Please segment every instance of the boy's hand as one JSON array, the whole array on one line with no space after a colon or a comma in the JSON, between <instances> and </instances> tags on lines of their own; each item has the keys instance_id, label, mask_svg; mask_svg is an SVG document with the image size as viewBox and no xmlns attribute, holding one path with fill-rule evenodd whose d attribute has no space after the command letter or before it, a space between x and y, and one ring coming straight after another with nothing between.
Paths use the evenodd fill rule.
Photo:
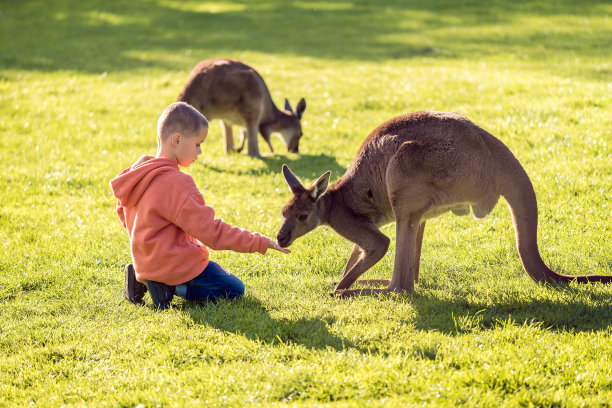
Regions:
<instances>
[{"instance_id":1,"label":"boy's hand","mask_svg":"<svg viewBox=\"0 0 612 408\"><path fill-rule=\"evenodd\" d=\"M275 241L271 240L269 242L268 248L270 248L284 253L288 253L292 252L287 248L284 248L277 244Z\"/></svg>"}]
</instances>

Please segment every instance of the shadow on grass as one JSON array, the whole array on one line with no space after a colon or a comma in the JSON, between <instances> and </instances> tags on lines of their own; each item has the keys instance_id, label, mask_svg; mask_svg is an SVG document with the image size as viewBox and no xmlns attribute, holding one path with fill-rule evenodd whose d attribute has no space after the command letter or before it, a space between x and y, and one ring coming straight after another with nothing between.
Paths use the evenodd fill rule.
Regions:
<instances>
[{"instance_id":1,"label":"shadow on grass","mask_svg":"<svg viewBox=\"0 0 612 408\"><path fill-rule=\"evenodd\" d=\"M211 171L225 174L244 175L253 175L257 176L266 174L281 173L283 163L287 164L298 177L305 183L312 181L328 170L332 170L332 178L338 178L346 172L346 167L340 165L334 157L325 154L313 155L307 154L293 155L288 156L282 155L265 156L261 160L262 166L255 168L251 166L240 166L230 163L226 166L217 166L205 163L204 166Z\"/></svg>"},{"instance_id":2,"label":"shadow on grass","mask_svg":"<svg viewBox=\"0 0 612 408\"><path fill-rule=\"evenodd\" d=\"M246 51L270 54L287 54L322 59L379 61L399 58L404 59L422 56L473 59L486 55L514 53L539 58L544 52L567 52L573 58L590 55L601 55L607 47L593 33L592 28L553 32L542 30L516 30L532 16L550 18L558 16L579 17L600 16L604 11L605 2L591 0L576 2L568 0L519 2L489 1L417 1L383 0L375 2L364 0L325 2L288 2L280 0L240 0L229 2L208 3L199 1L135 0L130 2L89 0L59 0L51 2L39 0L24 2L10 1L4 4L0 16L0 37L12 39L0 44L0 65L5 69L54 71L65 70L98 73L157 67L190 71L197 61L211 57L230 56ZM493 29L488 36L473 28L482 26ZM605 72L593 74L606 79Z\"/></svg>"},{"instance_id":3,"label":"shadow on grass","mask_svg":"<svg viewBox=\"0 0 612 408\"><path fill-rule=\"evenodd\" d=\"M251 340L273 345L291 343L300 345L309 349L322 349L331 348L338 351L352 348L364 352L352 342L329 332L330 321L317 318L299 318L295 320L273 318L258 299L249 294L239 299L229 300L222 300L215 302L184 302L183 312L198 324L208 325L217 329L243 336Z\"/></svg>"},{"instance_id":4,"label":"shadow on grass","mask_svg":"<svg viewBox=\"0 0 612 408\"><path fill-rule=\"evenodd\" d=\"M417 319L411 322L419 330L435 330L449 334L458 334L478 330L495 328L508 323L519 325L539 325L542 329L558 331L589 332L605 330L612 326L612 300L608 294L586 293L583 289L562 285L550 285L546 289L557 293L556 299L529 298L523 299L514 299L508 298L487 304L466 300L467 295L459 293L450 297L442 298L430 293L419 294L418 287L411 303L417 312Z\"/></svg>"}]
</instances>

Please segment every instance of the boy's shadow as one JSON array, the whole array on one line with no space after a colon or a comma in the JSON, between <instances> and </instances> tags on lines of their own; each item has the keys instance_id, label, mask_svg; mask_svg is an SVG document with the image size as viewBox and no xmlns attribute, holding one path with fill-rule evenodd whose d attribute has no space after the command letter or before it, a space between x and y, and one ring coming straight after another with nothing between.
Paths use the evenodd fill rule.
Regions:
<instances>
[{"instance_id":1,"label":"boy's shadow","mask_svg":"<svg viewBox=\"0 0 612 408\"><path fill-rule=\"evenodd\" d=\"M295 320L284 318L277 319L273 318L257 298L247 294L241 298L229 301L225 300L214 302L195 302L185 301L182 308L184 313L197 323L210 326L223 331L237 334L252 340L269 344L283 344L292 343L301 345L309 349L325 349L330 347L338 351L354 348L362 352L360 348L350 341L329 331L329 325L333 323L333 319L306 318L302 317Z\"/></svg>"},{"instance_id":2,"label":"boy's shadow","mask_svg":"<svg viewBox=\"0 0 612 408\"><path fill-rule=\"evenodd\" d=\"M328 170L332 170L332 176L338 178L346 172L347 168L339 164L335 157L323 154L315 155L306 154L292 155L275 154L273 155L262 157L261 162L265 167L247 168L228 164L227 168L210 164L203 164L206 168L212 171L220 173L228 173L238 175L258 175L274 173L280 173L283 164L287 164L293 171L297 175L304 180L311 180L315 179Z\"/></svg>"}]
</instances>

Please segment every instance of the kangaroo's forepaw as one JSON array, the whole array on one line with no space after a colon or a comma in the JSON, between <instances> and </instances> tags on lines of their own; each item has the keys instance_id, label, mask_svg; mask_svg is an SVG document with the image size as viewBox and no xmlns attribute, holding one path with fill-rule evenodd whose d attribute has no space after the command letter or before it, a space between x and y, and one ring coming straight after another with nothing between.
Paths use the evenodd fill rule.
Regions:
<instances>
[{"instance_id":1,"label":"kangaroo's forepaw","mask_svg":"<svg viewBox=\"0 0 612 408\"><path fill-rule=\"evenodd\" d=\"M332 297L342 298L343 290L336 290L329 293Z\"/></svg>"}]
</instances>

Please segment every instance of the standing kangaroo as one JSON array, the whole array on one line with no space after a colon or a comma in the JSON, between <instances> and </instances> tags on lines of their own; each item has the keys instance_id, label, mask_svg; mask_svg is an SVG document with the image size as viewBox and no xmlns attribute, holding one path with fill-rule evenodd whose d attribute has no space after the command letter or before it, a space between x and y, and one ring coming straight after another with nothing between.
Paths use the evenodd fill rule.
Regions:
<instances>
[{"instance_id":1,"label":"standing kangaroo","mask_svg":"<svg viewBox=\"0 0 612 408\"><path fill-rule=\"evenodd\" d=\"M286 98L284 110L279 110L272 100L268 89L263 79L253 68L242 62L231 59L209 59L201 62L195 66L177 100L188 103L196 108L209 120L221 119L224 138L224 146L226 154L234 150L241 151L244 146L245 134L248 141L248 155L260 157L257 135L259 131L273 153L270 137L273 132L278 132L281 136L290 152L298 152L302 130L300 121L307 105L303 97L299 102L294 113ZM232 124L242 127L240 145L235 150L232 129Z\"/></svg>"},{"instance_id":2,"label":"standing kangaroo","mask_svg":"<svg viewBox=\"0 0 612 408\"><path fill-rule=\"evenodd\" d=\"M513 219L519 256L526 271L536 282L612 282L612 276L599 275L581 276L561 275L548 268L540 257L537 242L537 201L530 179L519 162L502 142L486 131L459 114L440 112L418 112L390 119L378 127L368 136L344 176L327 188L331 172L326 172L307 189L299 181L287 166L283 164L283 174L294 196L282 210L284 219L277 236L278 243L285 248L295 240L320 225L329 225L338 233L355 244L340 281L335 288L335 295L346 296L395 291L412 293L418 279L421 248L426 220L449 211L459 215L468 215L471 207L475 217L482 218L491 212L501 195L506 199ZM378 227L396 220L396 250L392 280L368 280L364 282L388 284L387 288L356 290L348 289L360 276L379 261L386 253L390 241Z\"/></svg>"}]
</instances>

